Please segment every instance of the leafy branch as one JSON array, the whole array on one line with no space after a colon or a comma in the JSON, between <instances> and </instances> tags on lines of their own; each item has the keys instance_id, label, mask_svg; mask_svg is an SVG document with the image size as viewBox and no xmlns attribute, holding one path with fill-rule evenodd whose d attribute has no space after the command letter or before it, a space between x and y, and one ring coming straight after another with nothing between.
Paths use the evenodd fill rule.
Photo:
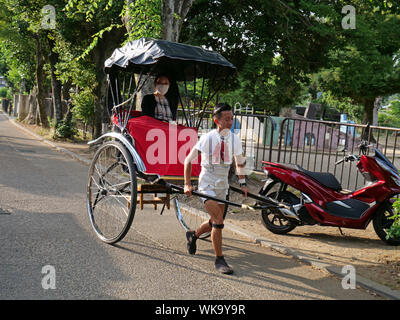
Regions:
<instances>
[{"instance_id":1,"label":"leafy branch","mask_svg":"<svg viewBox=\"0 0 400 320\"><path fill-rule=\"evenodd\" d=\"M398 199L394 202L393 207L395 212L396 213L392 216L388 218L393 220L393 223L389 229L387 229L387 232L386 239L393 238L400 238L400 213L399 215L400 209L400 199Z\"/></svg>"}]
</instances>

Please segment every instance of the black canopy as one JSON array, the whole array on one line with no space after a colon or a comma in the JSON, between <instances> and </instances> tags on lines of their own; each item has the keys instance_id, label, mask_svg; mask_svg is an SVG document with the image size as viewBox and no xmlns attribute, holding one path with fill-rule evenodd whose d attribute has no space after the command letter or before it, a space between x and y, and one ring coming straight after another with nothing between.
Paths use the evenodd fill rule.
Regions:
<instances>
[{"instance_id":1,"label":"black canopy","mask_svg":"<svg viewBox=\"0 0 400 320\"><path fill-rule=\"evenodd\" d=\"M236 73L236 68L219 53L199 47L163 40L158 40L146 38L143 38L129 42L121 48L115 50L110 58L105 61L105 73L111 73L114 71L121 71L137 73L152 74L165 73L173 77L176 81L191 80L195 78L220 79Z\"/></svg>"}]
</instances>

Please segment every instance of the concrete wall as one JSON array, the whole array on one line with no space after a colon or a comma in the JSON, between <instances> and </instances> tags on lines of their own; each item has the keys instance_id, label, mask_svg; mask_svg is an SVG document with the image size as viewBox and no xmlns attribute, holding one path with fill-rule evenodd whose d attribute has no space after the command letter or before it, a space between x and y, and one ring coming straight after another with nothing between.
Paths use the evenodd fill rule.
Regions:
<instances>
[{"instance_id":1,"label":"concrete wall","mask_svg":"<svg viewBox=\"0 0 400 320\"><path fill-rule=\"evenodd\" d=\"M25 119L29 112L29 95L24 95L20 94L18 100L18 111L17 109L18 116L18 120L21 121Z\"/></svg>"},{"instance_id":2,"label":"concrete wall","mask_svg":"<svg viewBox=\"0 0 400 320\"><path fill-rule=\"evenodd\" d=\"M17 117L20 121L24 120L28 114L29 113L30 103L34 103L33 102L35 98L33 95L24 95L18 94L20 95L14 95L13 103L14 107L14 113L13 115ZM55 117L54 116L54 109L53 105L52 98L45 98L45 106L46 114L51 118ZM67 109L67 103L64 99L62 102L61 110L62 108L62 114L66 115Z\"/></svg>"}]
</instances>

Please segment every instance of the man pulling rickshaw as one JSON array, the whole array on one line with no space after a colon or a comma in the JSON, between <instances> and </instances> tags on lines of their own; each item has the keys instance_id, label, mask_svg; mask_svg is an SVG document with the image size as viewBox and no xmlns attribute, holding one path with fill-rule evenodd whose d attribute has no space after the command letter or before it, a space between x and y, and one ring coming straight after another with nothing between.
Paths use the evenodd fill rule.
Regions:
<instances>
[{"instance_id":1,"label":"man pulling rickshaw","mask_svg":"<svg viewBox=\"0 0 400 320\"><path fill-rule=\"evenodd\" d=\"M191 163L198 158L198 153L201 153L201 172L199 178L199 192L215 197L223 199L228 195L229 186L227 177L234 157L241 188L246 197L248 191L246 185L245 176L243 171L245 162L242 156L243 151L240 139L230 130L233 123L233 114L231 108L228 104L218 104L214 110L213 114L213 118L217 128L203 135L191 151L185 160L184 177L184 191L186 195L191 196L194 189L191 184ZM188 253L195 254L196 250L196 240L203 234L211 231L211 240L215 255L215 266L218 271L225 274L232 274L233 270L226 262L222 253L222 230L224 227L224 217L225 203L213 200L202 198L206 210L211 217L209 221L205 221L197 230L190 230L186 232Z\"/></svg>"}]
</instances>

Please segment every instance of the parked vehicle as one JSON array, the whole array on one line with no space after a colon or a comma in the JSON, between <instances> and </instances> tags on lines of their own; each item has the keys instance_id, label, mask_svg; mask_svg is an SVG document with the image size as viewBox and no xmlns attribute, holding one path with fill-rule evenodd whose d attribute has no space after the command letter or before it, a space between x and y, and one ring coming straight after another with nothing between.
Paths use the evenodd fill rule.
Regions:
<instances>
[{"instance_id":1,"label":"parked vehicle","mask_svg":"<svg viewBox=\"0 0 400 320\"><path fill-rule=\"evenodd\" d=\"M377 149L373 149L375 156L368 156L367 152L370 147L366 141L362 141L360 145L361 156L353 155L347 155L335 164L357 161L357 167L366 180L365 186L355 191L343 190L341 185L332 173L312 172L304 169L297 165L292 165L263 161L263 169L269 178L261 190L260 195L272 198L287 205L286 207L268 206L262 210L262 221L266 228L275 234L286 234L298 226L309 225L333 226L342 228L365 229L372 220L374 229L379 238L390 245L400 245L400 238L387 238L387 231L394 221L390 217L394 215L393 202L396 195L400 194L400 177L398 169Z\"/></svg>"}]
</instances>

